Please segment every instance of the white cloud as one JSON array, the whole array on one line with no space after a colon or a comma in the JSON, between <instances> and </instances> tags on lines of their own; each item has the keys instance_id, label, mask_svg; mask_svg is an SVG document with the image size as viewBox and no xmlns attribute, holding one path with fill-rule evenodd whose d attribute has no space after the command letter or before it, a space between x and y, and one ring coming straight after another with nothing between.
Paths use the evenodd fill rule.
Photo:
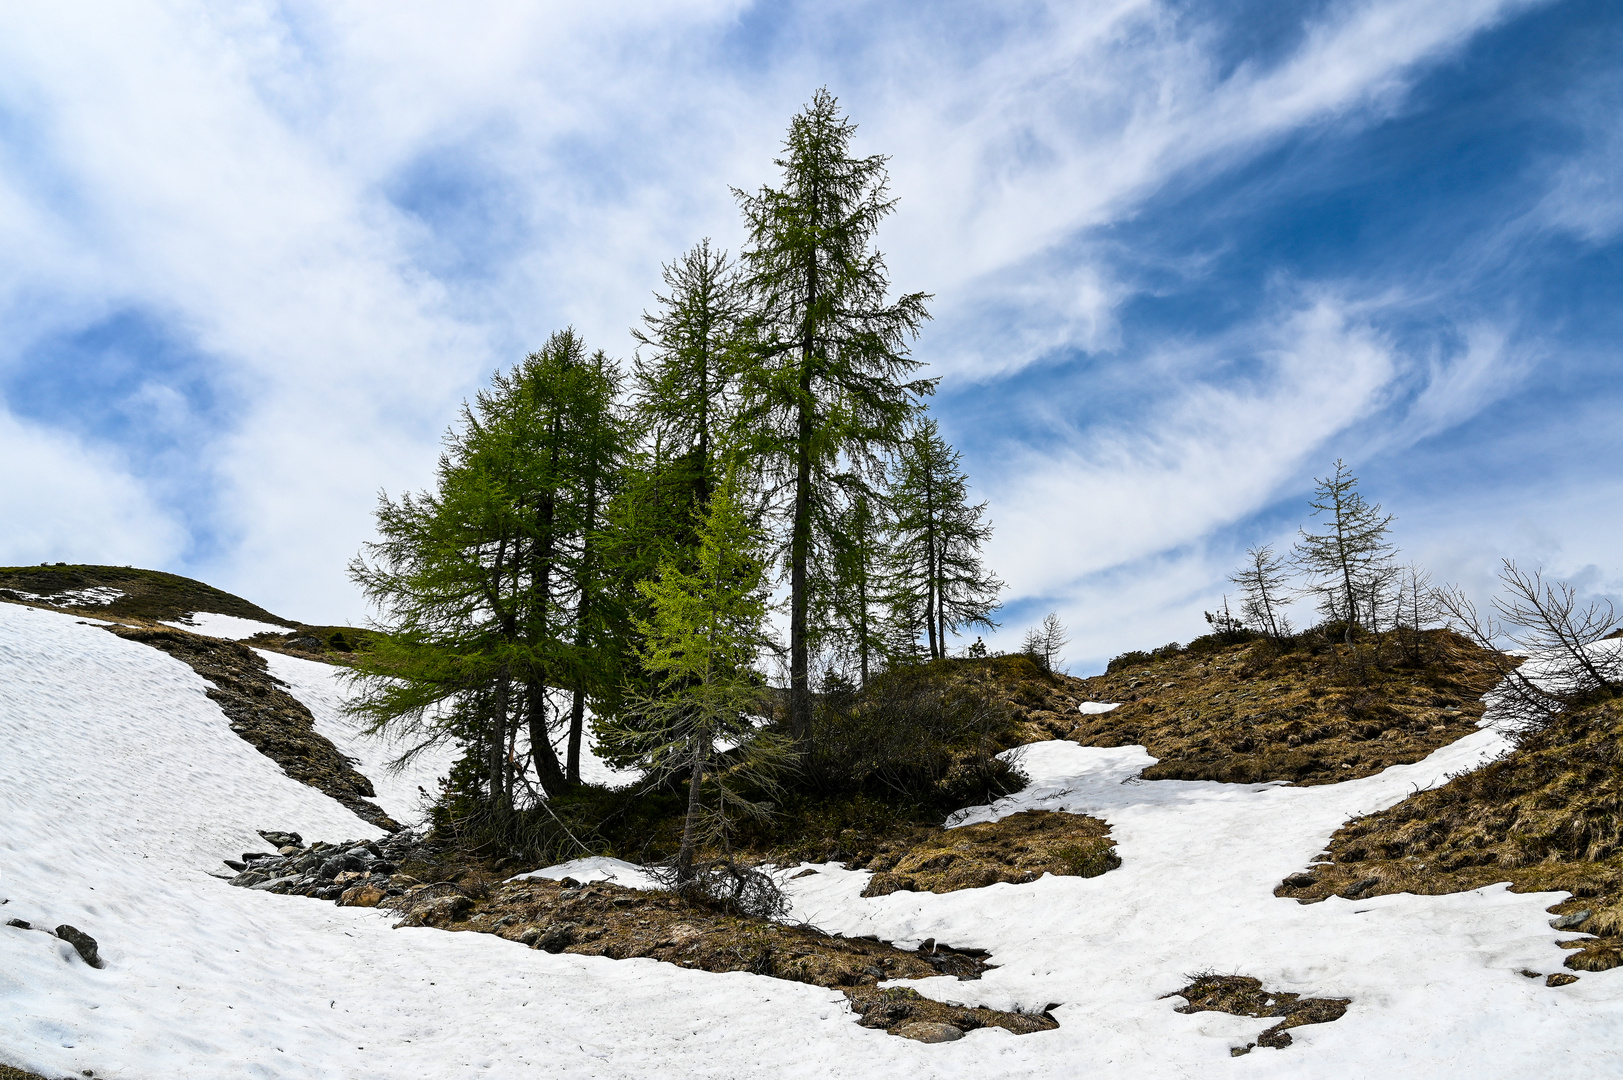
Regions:
<instances>
[{"instance_id":1,"label":"white cloud","mask_svg":"<svg viewBox=\"0 0 1623 1080\"><path fill-rule=\"evenodd\" d=\"M904 211L884 235L898 286L938 290L937 311L1002 312L1022 331L998 350L963 319L942 320L962 343L927 347L946 370L1006 372L1058 347L1115 348L1114 310L1129 290L1084 253L1054 251L1056 241L1132 213L1136 202L1185 168L1221 166L1294 127L1393 107L1413 70L1521 5L1491 0L1378 0L1334 6L1296 52L1274 67L1218 75L1200 28L1146 0L1051 8L1034 22L1009 24L997 47L946 60L905 20L862 44L864 63L818 53L814 36L759 71L718 66L716 41L736 27L741 3L598 4L244 3L34 7L0 14L0 96L21 131L0 161L0 310L18 313L5 364L39 338L128 307L160 313L216 365L212 378L240 408L200 447L222 492L206 517L221 522L226 548L198 571L287 615L359 616L341 569L368 533L373 492L423 484L455 404L484 374L567 321L616 352L666 260L705 233L736 244L736 216L726 185L764 182L787 116L825 78L863 124L862 145L890 152ZM1035 460L999 535L1036 527L1044 499L1075 507L1057 571L1022 576L1028 592L1197 535L1237 503L1255 503L1302 455L1314 425L1335 427L1364 412L1388 376L1379 343L1333 316L1305 313L1268 359L1272 382L1235 391L1197 384L1142 430L1088 428L1059 462ZM390 201L389 193L423 162L440 158L498 196L504 216L475 241L478 274L437 276L428 253L450 240ZM146 534L166 536L125 473L107 466ZM26 493L15 496L53 536L73 515ZM1178 507L1168 522L1150 509L1151 496ZM854 21L881 16L877 8L837 15Z\"/></svg>"},{"instance_id":2,"label":"white cloud","mask_svg":"<svg viewBox=\"0 0 1623 1080\"><path fill-rule=\"evenodd\" d=\"M66 434L39 428L0 410L0 507L4 508L5 527L0 530L0 565L18 565L46 561L89 562L151 566L168 564L182 552L186 539L182 526L153 504L140 485L113 456L90 449Z\"/></svg>"},{"instance_id":3,"label":"white cloud","mask_svg":"<svg viewBox=\"0 0 1623 1080\"><path fill-rule=\"evenodd\" d=\"M1203 343L1159 358L1158 402L1133 418L1080 417L1064 448L1052 454L1020 450L998 467L991 482L998 529L990 548L992 565L1003 569L1013 597L1052 595L1090 575L1194 542L1214 529L1246 517L1273 499L1326 441L1379 408L1398 370L1389 346L1368 326L1352 320L1332 301L1324 300L1287 315L1277 326L1251 325L1228 341ZM1249 380L1216 384L1204 375L1248 345L1260 370Z\"/></svg>"}]
</instances>

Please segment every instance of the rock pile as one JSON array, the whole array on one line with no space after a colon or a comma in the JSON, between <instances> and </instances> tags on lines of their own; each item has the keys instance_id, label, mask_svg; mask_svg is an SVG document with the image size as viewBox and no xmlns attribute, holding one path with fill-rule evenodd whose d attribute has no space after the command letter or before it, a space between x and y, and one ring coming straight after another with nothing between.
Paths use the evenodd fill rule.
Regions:
<instances>
[{"instance_id":1,"label":"rock pile","mask_svg":"<svg viewBox=\"0 0 1623 1080\"><path fill-rule=\"evenodd\" d=\"M298 833L263 831L259 833L277 852L245 852L240 860L223 860L237 875L229 881L232 885L287 895L299 895L336 901L339 905L375 907L387 899L402 896L421 883L399 872L399 865L414 853L422 839L411 830L402 830L377 841L316 842L306 847Z\"/></svg>"}]
</instances>

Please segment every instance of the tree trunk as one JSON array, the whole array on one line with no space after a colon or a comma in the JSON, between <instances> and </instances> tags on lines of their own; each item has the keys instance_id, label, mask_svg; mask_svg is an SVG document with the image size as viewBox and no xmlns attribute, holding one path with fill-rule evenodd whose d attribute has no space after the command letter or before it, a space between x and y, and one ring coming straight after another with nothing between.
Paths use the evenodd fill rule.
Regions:
<instances>
[{"instance_id":1,"label":"tree trunk","mask_svg":"<svg viewBox=\"0 0 1623 1080\"><path fill-rule=\"evenodd\" d=\"M597 463L593 461L587 481L587 507L583 531L580 578L575 639L576 659L576 684L573 690L566 763L568 783L572 786L580 784L580 759L583 734L586 672L583 660L587 648L591 593L595 573L593 537L597 512Z\"/></svg>"},{"instance_id":2,"label":"tree trunk","mask_svg":"<svg viewBox=\"0 0 1623 1080\"><path fill-rule=\"evenodd\" d=\"M528 701L528 712L531 760L536 770L539 783L548 798L566 793L570 786L550 742L549 727L546 716L546 686L541 683L531 683L525 688Z\"/></svg>"},{"instance_id":3,"label":"tree trunk","mask_svg":"<svg viewBox=\"0 0 1623 1080\"><path fill-rule=\"evenodd\" d=\"M811 455L812 425L810 397L811 371L809 356L804 363L800 382L801 396L797 445L797 466L791 542L790 706L790 730L804 752L809 751L811 738L811 698L809 684L808 603L808 566L811 524Z\"/></svg>"},{"instance_id":4,"label":"tree trunk","mask_svg":"<svg viewBox=\"0 0 1623 1080\"><path fill-rule=\"evenodd\" d=\"M696 748L691 776L688 802L681 844L677 860L677 885L684 885L692 878L698 820L702 804L700 794L703 776L705 754L702 748Z\"/></svg>"}]
</instances>

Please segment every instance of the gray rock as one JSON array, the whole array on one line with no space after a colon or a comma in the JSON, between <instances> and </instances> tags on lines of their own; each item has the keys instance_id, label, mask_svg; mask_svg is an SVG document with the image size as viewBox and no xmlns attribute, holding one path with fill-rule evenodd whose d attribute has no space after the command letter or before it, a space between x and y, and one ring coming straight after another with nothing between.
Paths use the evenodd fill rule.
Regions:
<instances>
[{"instance_id":1,"label":"gray rock","mask_svg":"<svg viewBox=\"0 0 1623 1080\"><path fill-rule=\"evenodd\" d=\"M24 920L15 918L7 920L6 926L27 930L33 929L31 924Z\"/></svg>"},{"instance_id":2,"label":"gray rock","mask_svg":"<svg viewBox=\"0 0 1623 1080\"><path fill-rule=\"evenodd\" d=\"M949 1024L921 1020L904 1023L896 1029L895 1034L917 1041L927 1043L941 1043L959 1040L964 1037L964 1032L957 1027Z\"/></svg>"},{"instance_id":3,"label":"gray rock","mask_svg":"<svg viewBox=\"0 0 1623 1080\"><path fill-rule=\"evenodd\" d=\"M1286 887L1295 888L1308 888L1315 884L1316 880L1310 873L1298 872L1284 879L1283 883Z\"/></svg>"},{"instance_id":4,"label":"gray rock","mask_svg":"<svg viewBox=\"0 0 1623 1080\"><path fill-rule=\"evenodd\" d=\"M1578 927L1592 916L1592 911L1585 909L1558 917L1550 922L1551 928L1557 930L1572 930Z\"/></svg>"},{"instance_id":5,"label":"gray rock","mask_svg":"<svg viewBox=\"0 0 1623 1080\"><path fill-rule=\"evenodd\" d=\"M272 878L255 884L249 887L257 891L271 891L287 884L298 880L297 875L287 875Z\"/></svg>"},{"instance_id":6,"label":"gray rock","mask_svg":"<svg viewBox=\"0 0 1623 1080\"><path fill-rule=\"evenodd\" d=\"M240 873L247 869L247 864L239 860L225 859L224 864L233 870Z\"/></svg>"},{"instance_id":7,"label":"gray rock","mask_svg":"<svg viewBox=\"0 0 1623 1080\"><path fill-rule=\"evenodd\" d=\"M299 833L291 832L258 830L259 835L275 847L280 848L291 846L302 848L303 842Z\"/></svg>"},{"instance_id":8,"label":"gray rock","mask_svg":"<svg viewBox=\"0 0 1623 1080\"><path fill-rule=\"evenodd\" d=\"M98 945L94 938L70 925L64 924L57 927L55 933L58 938L73 946L85 963L94 968L100 969L104 966L99 954Z\"/></svg>"}]
</instances>

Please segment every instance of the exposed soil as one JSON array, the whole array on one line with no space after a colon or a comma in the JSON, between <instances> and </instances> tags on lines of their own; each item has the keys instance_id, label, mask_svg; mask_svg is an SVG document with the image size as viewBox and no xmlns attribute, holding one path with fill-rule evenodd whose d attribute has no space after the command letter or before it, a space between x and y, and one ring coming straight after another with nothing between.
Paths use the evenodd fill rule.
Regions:
<instances>
[{"instance_id":1,"label":"exposed soil","mask_svg":"<svg viewBox=\"0 0 1623 1080\"><path fill-rule=\"evenodd\" d=\"M962 980L977 979L987 967L987 953L928 942L914 953L872 938L852 939L823 934L815 929L750 918L687 903L668 893L631 889L604 881L581 885L570 880L527 879L499 884L477 899L449 883L416 888L386 906L397 906L405 916L400 925L491 933L539 950L624 959L644 957L711 972L743 971L840 990L849 998L861 1024L894 1032L904 1024L921 1020L949 1024L963 1030L995 1025L1020 1034L1057 1027L1052 1016L1001 1011L932 1001L904 988L878 988L880 981L950 975Z\"/></svg>"},{"instance_id":2,"label":"exposed soil","mask_svg":"<svg viewBox=\"0 0 1623 1080\"><path fill-rule=\"evenodd\" d=\"M1281 1049L1292 1044L1292 1038L1286 1029L1305 1025L1332 1022L1344 1015L1351 999L1300 998L1298 994L1266 991L1257 979L1245 976L1206 973L1192 976L1189 984L1172 995L1184 997L1188 1003L1175 1010L1182 1013L1218 1011L1236 1015L1262 1018L1281 1017L1281 1021L1260 1034L1255 1042L1231 1050L1232 1055L1241 1056L1257 1046Z\"/></svg>"},{"instance_id":3,"label":"exposed soil","mask_svg":"<svg viewBox=\"0 0 1623 1080\"><path fill-rule=\"evenodd\" d=\"M949 829L921 829L878 846L878 853L864 865L875 872L862 896L870 897L905 891L941 893L1005 882L1019 884L1033 881L1045 873L1066 876L1095 877L1121 865L1105 822L1082 815L1045 811L1025 811L993 822ZM856 861L846 865L862 869Z\"/></svg>"},{"instance_id":4,"label":"exposed soil","mask_svg":"<svg viewBox=\"0 0 1623 1080\"><path fill-rule=\"evenodd\" d=\"M1072 715L1061 724L1047 721L1050 736L1098 746L1142 744L1160 761L1142 774L1145 779L1182 779L1250 783L1283 780L1305 785L1332 783L1373 775L1392 765L1414 762L1474 731L1485 707L1480 699L1498 680L1502 659L1445 630L1426 632L1426 663L1417 666L1396 655L1396 643L1377 635L1354 645L1311 640L1286 651L1265 640L1173 654L1081 681L1082 700L1122 703L1118 709L1095 715Z\"/></svg>"},{"instance_id":5,"label":"exposed soil","mask_svg":"<svg viewBox=\"0 0 1623 1080\"><path fill-rule=\"evenodd\" d=\"M329 740L315 731L313 718L305 705L286 692L281 683L269 674L265 661L242 643L205 637L170 628L116 626L108 628L118 636L157 648L184 662L212 685L206 694L224 710L233 731L281 767L287 775L334 798L370 824L392 831L401 828L369 799L376 795L372 785Z\"/></svg>"},{"instance_id":6,"label":"exposed soil","mask_svg":"<svg viewBox=\"0 0 1623 1080\"><path fill-rule=\"evenodd\" d=\"M0 1063L0 1080L46 1080L37 1074L31 1073Z\"/></svg>"},{"instance_id":7,"label":"exposed soil","mask_svg":"<svg viewBox=\"0 0 1623 1080\"><path fill-rule=\"evenodd\" d=\"M1561 943L1577 950L1564 961L1571 970L1600 971L1623 964L1623 704L1612 700L1576 710L1495 762L1344 826L1333 835L1324 864L1288 877L1274 893L1309 903L1335 895L1355 899L1400 892L1432 895L1470 890L1507 880L1513 892L1568 890L1574 898L1549 908L1559 928L1594 935Z\"/></svg>"},{"instance_id":8,"label":"exposed soil","mask_svg":"<svg viewBox=\"0 0 1623 1080\"><path fill-rule=\"evenodd\" d=\"M175 621L200 611L211 612L291 627L295 625L245 600L193 579L156 571L122 567L79 565L0 568L0 597L25 603L37 596L41 605L105 616ZM121 595L107 604L91 603L86 590L117 590Z\"/></svg>"}]
</instances>

